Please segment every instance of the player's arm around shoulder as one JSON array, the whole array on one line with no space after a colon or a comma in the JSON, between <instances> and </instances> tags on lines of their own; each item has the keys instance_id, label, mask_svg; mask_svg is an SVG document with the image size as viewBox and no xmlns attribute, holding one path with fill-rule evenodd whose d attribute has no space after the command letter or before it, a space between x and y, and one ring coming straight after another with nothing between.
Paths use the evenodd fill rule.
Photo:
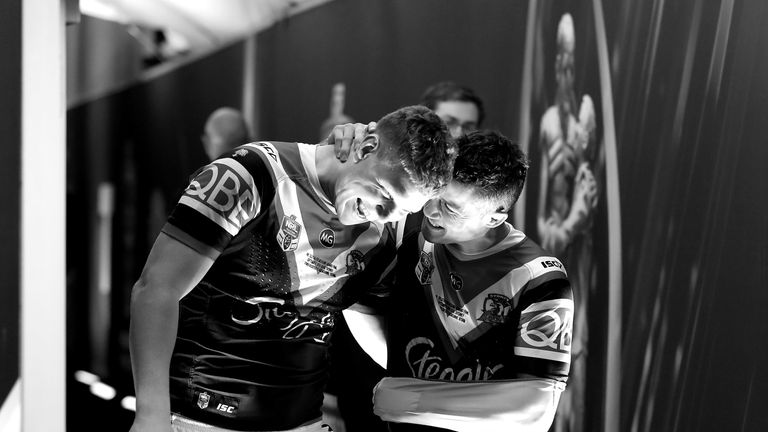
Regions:
<instances>
[{"instance_id":1,"label":"player's arm around shoulder","mask_svg":"<svg viewBox=\"0 0 768 432\"><path fill-rule=\"evenodd\" d=\"M170 428L169 367L177 330L179 300L199 282L211 266L215 258L201 254L165 233L161 233L153 246L141 275L133 288L131 299L130 348L137 403L135 420L130 432L161 431L168 432Z\"/></svg>"}]
</instances>

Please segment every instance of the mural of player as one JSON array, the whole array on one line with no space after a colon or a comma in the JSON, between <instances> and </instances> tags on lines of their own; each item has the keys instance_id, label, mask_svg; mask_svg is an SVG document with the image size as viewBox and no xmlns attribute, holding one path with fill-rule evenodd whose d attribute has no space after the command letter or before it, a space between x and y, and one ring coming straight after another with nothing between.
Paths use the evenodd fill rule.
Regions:
<instances>
[{"instance_id":1,"label":"mural of player","mask_svg":"<svg viewBox=\"0 0 768 432\"><path fill-rule=\"evenodd\" d=\"M557 53L555 63L556 93L554 105L547 108L541 119L539 134L540 168L541 172L537 211L537 229L541 245L563 261L568 271L573 288L576 307L574 322L571 371L567 391L563 394L555 423L555 432L584 430L587 346L589 332L587 324L587 307L590 288L594 285L594 274L592 240L592 222L598 202L598 185L596 179L596 116L592 97L584 94L579 102L574 88L575 44L574 22L570 14L566 13L560 19L557 31Z\"/></svg>"}]
</instances>

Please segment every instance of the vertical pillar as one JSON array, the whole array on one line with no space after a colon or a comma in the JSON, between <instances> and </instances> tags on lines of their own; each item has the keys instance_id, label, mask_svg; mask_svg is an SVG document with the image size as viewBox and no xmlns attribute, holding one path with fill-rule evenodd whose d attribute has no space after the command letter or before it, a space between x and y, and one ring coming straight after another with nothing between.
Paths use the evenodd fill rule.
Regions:
<instances>
[{"instance_id":1,"label":"vertical pillar","mask_svg":"<svg viewBox=\"0 0 768 432\"><path fill-rule=\"evenodd\" d=\"M24 431L65 431L65 349L66 343L65 320L65 191L66 150L65 45L66 0L23 0L21 19L22 26L21 97L21 362L21 423Z\"/></svg>"},{"instance_id":2,"label":"vertical pillar","mask_svg":"<svg viewBox=\"0 0 768 432\"><path fill-rule=\"evenodd\" d=\"M252 34L246 38L244 45L243 68L243 91L242 112L250 127L251 138L255 140L260 138L260 132L259 117L260 113L258 108L260 104L258 92L258 82L256 62L257 34Z\"/></svg>"}]
</instances>

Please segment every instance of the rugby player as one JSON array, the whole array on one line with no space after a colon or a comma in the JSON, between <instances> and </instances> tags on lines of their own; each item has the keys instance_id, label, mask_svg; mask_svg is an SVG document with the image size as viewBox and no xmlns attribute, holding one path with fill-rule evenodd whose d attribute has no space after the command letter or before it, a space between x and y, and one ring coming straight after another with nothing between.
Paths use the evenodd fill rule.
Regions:
<instances>
[{"instance_id":1,"label":"rugby player","mask_svg":"<svg viewBox=\"0 0 768 432\"><path fill-rule=\"evenodd\" d=\"M525 182L528 164L525 156L517 145L499 133L481 130L456 139L459 150L452 181L441 195L428 201L421 213L409 216L402 242L398 250L394 281L390 288L390 310L386 317L387 371L390 376L381 380L374 390L374 413L390 423L390 431L548 431L569 374L573 316L573 295L566 272L561 262L507 222L507 214L518 198Z\"/></svg>"},{"instance_id":2,"label":"rugby player","mask_svg":"<svg viewBox=\"0 0 768 432\"><path fill-rule=\"evenodd\" d=\"M334 147L293 143L259 142L243 145L207 165L191 181L155 242L131 298L130 347L137 403L132 432L186 430L313 431L326 430L319 419L328 364L328 337L340 310L356 302L361 288L373 286L394 250L392 236L384 224L420 210L424 203L444 188L450 179L456 151L443 122L425 106L404 107L381 118L375 132L352 144L350 161L342 164L334 155Z\"/></svg>"}]
</instances>

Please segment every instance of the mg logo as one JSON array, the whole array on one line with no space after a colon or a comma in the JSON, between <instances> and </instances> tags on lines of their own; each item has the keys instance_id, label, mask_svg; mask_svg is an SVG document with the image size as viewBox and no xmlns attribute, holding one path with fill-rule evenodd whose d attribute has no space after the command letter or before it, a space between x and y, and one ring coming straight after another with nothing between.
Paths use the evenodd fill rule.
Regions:
<instances>
[{"instance_id":1,"label":"mg logo","mask_svg":"<svg viewBox=\"0 0 768 432\"><path fill-rule=\"evenodd\" d=\"M327 248L333 247L335 240L335 232L331 229L327 228L320 232L319 236L319 240L322 245Z\"/></svg>"}]
</instances>

